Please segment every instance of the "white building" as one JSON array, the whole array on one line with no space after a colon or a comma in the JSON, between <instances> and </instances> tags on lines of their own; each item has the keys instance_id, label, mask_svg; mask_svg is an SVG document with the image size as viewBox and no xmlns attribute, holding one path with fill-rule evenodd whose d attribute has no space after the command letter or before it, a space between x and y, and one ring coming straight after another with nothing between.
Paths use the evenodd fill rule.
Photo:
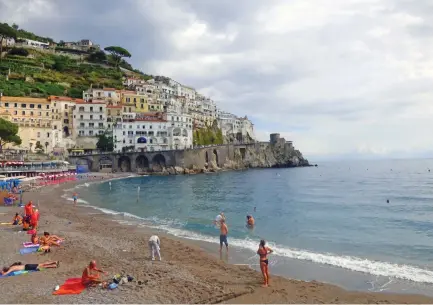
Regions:
<instances>
[{"instance_id":1,"label":"white building","mask_svg":"<svg viewBox=\"0 0 433 305\"><path fill-rule=\"evenodd\" d=\"M128 149L136 151L156 151L192 148L192 137L193 135L191 118L186 114L180 114L174 112L170 113L138 113L133 117L129 117L120 124L116 125L113 130L115 145L114 150L119 153L124 149Z\"/></svg>"},{"instance_id":2,"label":"white building","mask_svg":"<svg viewBox=\"0 0 433 305\"><path fill-rule=\"evenodd\" d=\"M104 101L108 103L106 104L112 105L116 105L120 103L121 97L121 90L117 90L114 88L102 88L104 89L96 88L89 88L88 90L84 91L83 92L83 99L86 101Z\"/></svg>"},{"instance_id":3,"label":"white building","mask_svg":"<svg viewBox=\"0 0 433 305\"><path fill-rule=\"evenodd\" d=\"M18 39L22 40L24 45L36 47L41 48L47 48L49 47L49 43L42 42L28 39L24 39L20 38Z\"/></svg>"},{"instance_id":4,"label":"white building","mask_svg":"<svg viewBox=\"0 0 433 305\"><path fill-rule=\"evenodd\" d=\"M195 89L187 86L185 86L174 80L170 79L169 84L175 91L175 95L179 96L180 97L185 97L189 99L194 100L196 99L196 93Z\"/></svg>"},{"instance_id":5,"label":"white building","mask_svg":"<svg viewBox=\"0 0 433 305\"><path fill-rule=\"evenodd\" d=\"M107 129L107 115L106 106L105 102L86 102L77 102L73 110L73 115L74 137L78 138L81 137L94 137L100 134L104 134Z\"/></svg>"},{"instance_id":6,"label":"white building","mask_svg":"<svg viewBox=\"0 0 433 305\"><path fill-rule=\"evenodd\" d=\"M72 134L73 128L73 110L77 102L84 102L80 99L73 99L69 97L50 96L49 98L51 102L52 116L52 132L53 136L51 140L52 140L52 147L56 149L56 151L64 151L75 146L75 141Z\"/></svg>"},{"instance_id":7,"label":"white building","mask_svg":"<svg viewBox=\"0 0 433 305\"><path fill-rule=\"evenodd\" d=\"M236 136L238 141L245 141L251 139L255 139L254 131L254 127L252 123L246 116L243 118L239 118L235 115L227 112L219 111L217 120L219 128L221 128L223 136L232 135Z\"/></svg>"}]
</instances>

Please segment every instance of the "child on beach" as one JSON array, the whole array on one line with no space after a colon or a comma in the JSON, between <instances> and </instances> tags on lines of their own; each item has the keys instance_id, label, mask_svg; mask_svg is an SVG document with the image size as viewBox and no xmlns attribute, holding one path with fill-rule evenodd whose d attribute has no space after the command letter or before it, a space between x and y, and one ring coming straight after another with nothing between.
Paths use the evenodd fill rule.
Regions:
<instances>
[{"instance_id":1,"label":"child on beach","mask_svg":"<svg viewBox=\"0 0 433 305\"><path fill-rule=\"evenodd\" d=\"M77 198L78 200L77 193L74 193L73 196L73 201L75 206L77 203Z\"/></svg>"}]
</instances>

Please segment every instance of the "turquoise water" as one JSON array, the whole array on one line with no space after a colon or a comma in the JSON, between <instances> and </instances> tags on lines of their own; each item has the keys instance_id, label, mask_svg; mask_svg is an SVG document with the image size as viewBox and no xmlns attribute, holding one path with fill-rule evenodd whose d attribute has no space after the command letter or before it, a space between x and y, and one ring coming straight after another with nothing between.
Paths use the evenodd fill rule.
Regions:
<instances>
[{"instance_id":1,"label":"turquoise water","mask_svg":"<svg viewBox=\"0 0 433 305\"><path fill-rule=\"evenodd\" d=\"M240 249L256 250L260 238L266 240L276 249L275 262L307 262L318 267L326 266L378 278L394 279L400 283L420 283L429 289L433 279L433 270L430 263L433 257L433 172L429 172L429 168L433 169L433 160L420 160L359 161L355 162L323 163L319 167L303 168L254 170L187 176L151 176L111 181L111 187L108 182L90 185L79 189L80 198L108 213L121 213L133 219L162 229L177 236L218 243L219 232L211 222L221 210L226 214L229 231L229 243ZM245 222L247 214L252 214L256 220L256 226L253 231L246 228Z\"/></svg>"}]
</instances>

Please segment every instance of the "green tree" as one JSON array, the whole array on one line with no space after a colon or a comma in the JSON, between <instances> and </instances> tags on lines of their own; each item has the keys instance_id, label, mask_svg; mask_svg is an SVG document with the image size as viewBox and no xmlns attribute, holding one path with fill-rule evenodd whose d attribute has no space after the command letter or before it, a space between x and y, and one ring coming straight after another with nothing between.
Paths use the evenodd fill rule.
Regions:
<instances>
[{"instance_id":1,"label":"green tree","mask_svg":"<svg viewBox=\"0 0 433 305\"><path fill-rule=\"evenodd\" d=\"M98 135L98 141L96 145L97 149L104 151L112 152L114 148L113 138L104 134L100 135Z\"/></svg>"},{"instance_id":2,"label":"green tree","mask_svg":"<svg viewBox=\"0 0 433 305\"><path fill-rule=\"evenodd\" d=\"M37 141L35 145L35 149L36 151L41 152L43 151L43 147L40 142L41 141Z\"/></svg>"},{"instance_id":3,"label":"green tree","mask_svg":"<svg viewBox=\"0 0 433 305\"><path fill-rule=\"evenodd\" d=\"M17 24L13 23L12 27L16 32L19 28L19 26Z\"/></svg>"},{"instance_id":4,"label":"green tree","mask_svg":"<svg viewBox=\"0 0 433 305\"><path fill-rule=\"evenodd\" d=\"M3 44L4 40L13 38L14 39L16 40L17 38L16 31L6 23L2 23L4 24L0 24L0 63L2 60L2 55L1 57L3 50Z\"/></svg>"},{"instance_id":5,"label":"green tree","mask_svg":"<svg viewBox=\"0 0 433 305\"><path fill-rule=\"evenodd\" d=\"M119 65L122 59L126 57L129 58L131 57L131 54L125 49L119 46L111 46L104 48L105 51L111 54L115 67L119 67Z\"/></svg>"},{"instance_id":6,"label":"green tree","mask_svg":"<svg viewBox=\"0 0 433 305\"><path fill-rule=\"evenodd\" d=\"M106 54L102 51L96 51L88 56L88 61L90 62L101 63L107 60L107 58Z\"/></svg>"},{"instance_id":7,"label":"green tree","mask_svg":"<svg viewBox=\"0 0 433 305\"><path fill-rule=\"evenodd\" d=\"M18 136L18 132L19 128L18 125L8 121L2 118L0 118L0 152L6 144L10 143L14 145L20 145L22 142L21 138Z\"/></svg>"}]
</instances>

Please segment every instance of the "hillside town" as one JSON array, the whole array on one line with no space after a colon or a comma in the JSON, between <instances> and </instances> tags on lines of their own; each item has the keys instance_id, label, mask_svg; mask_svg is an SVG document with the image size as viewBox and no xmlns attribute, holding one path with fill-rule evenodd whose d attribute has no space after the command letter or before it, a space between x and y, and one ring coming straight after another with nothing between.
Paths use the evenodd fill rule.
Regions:
<instances>
[{"instance_id":1,"label":"hillside town","mask_svg":"<svg viewBox=\"0 0 433 305\"><path fill-rule=\"evenodd\" d=\"M0 96L0 117L19 125L19 134L23 143L12 148L31 152L38 150L57 155L64 155L71 151L80 152L97 150L98 141L102 135L113 139L113 152L130 151L161 151L193 148L195 131L216 126L226 140L230 137L231 142L254 141L254 126L247 117L238 117L219 108L213 100L200 94L194 89L168 78L160 80L151 79L146 81L136 77L124 77L124 89L120 90L113 88L90 88L83 92L82 100L63 96L51 96L47 98Z\"/></svg>"}]
</instances>

